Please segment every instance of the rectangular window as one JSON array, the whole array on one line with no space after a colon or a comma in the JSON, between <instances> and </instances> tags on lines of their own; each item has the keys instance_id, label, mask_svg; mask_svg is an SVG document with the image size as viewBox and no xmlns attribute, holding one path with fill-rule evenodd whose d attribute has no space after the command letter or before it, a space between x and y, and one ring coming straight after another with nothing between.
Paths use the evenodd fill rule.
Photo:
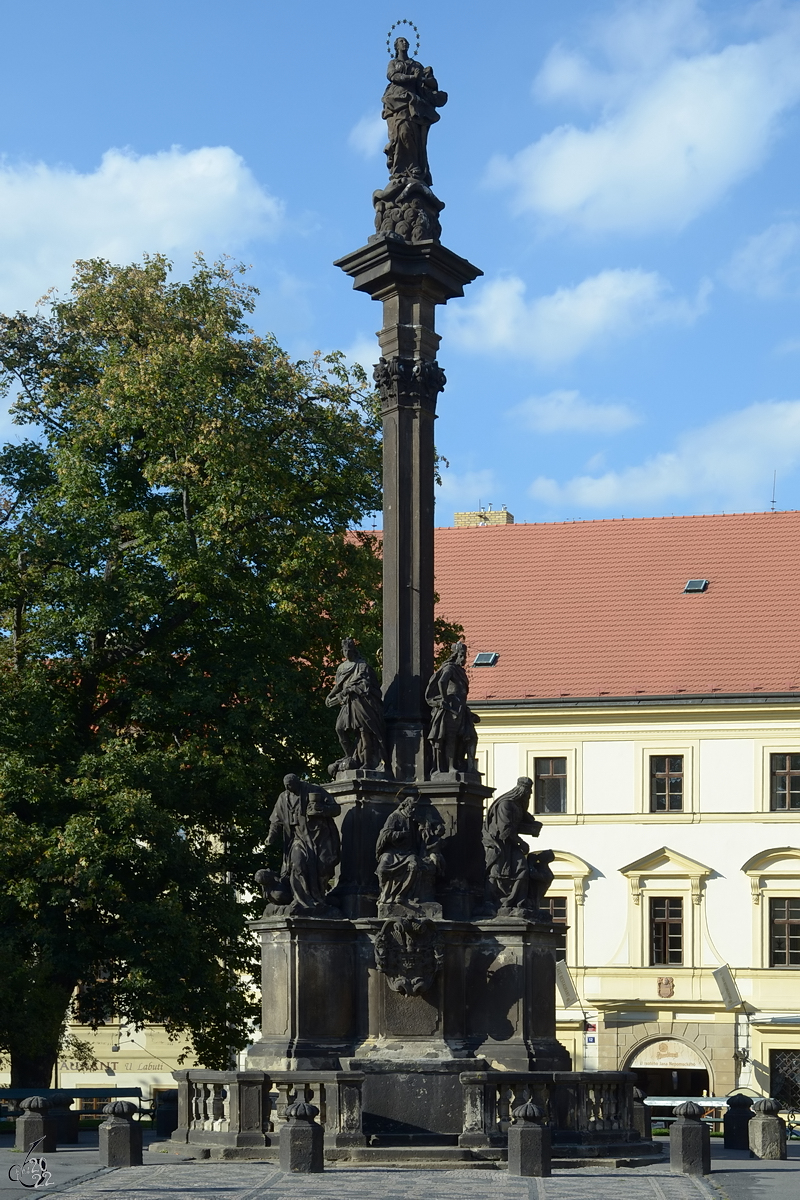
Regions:
<instances>
[{"instance_id":1,"label":"rectangular window","mask_svg":"<svg viewBox=\"0 0 800 1200\"><path fill-rule=\"evenodd\" d=\"M780 1100L782 1107L788 1110L795 1110L800 1108L800 1051L784 1049L770 1050L770 1096Z\"/></svg>"},{"instance_id":2,"label":"rectangular window","mask_svg":"<svg viewBox=\"0 0 800 1200\"><path fill-rule=\"evenodd\" d=\"M562 930L557 928L558 938L556 953L556 961L565 961L566 955L567 897L544 897L545 905L549 911L551 920L556 926L563 926Z\"/></svg>"},{"instance_id":3,"label":"rectangular window","mask_svg":"<svg viewBox=\"0 0 800 1200\"><path fill-rule=\"evenodd\" d=\"M650 965L682 965L683 959L682 897L650 898Z\"/></svg>"},{"instance_id":4,"label":"rectangular window","mask_svg":"<svg viewBox=\"0 0 800 1200\"><path fill-rule=\"evenodd\" d=\"M683 811L683 755L650 756L650 811L655 812L666 812Z\"/></svg>"},{"instance_id":5,"label":"rectangular window","mask_svg":"<svg viewBox=\"0 0 800 1200\"><path fill-rule=\"evenodd\" d=\"M770 944L770 966L775 967L800 966L800 897L796 898L771 898L769 902Z\"/></svg>"},{"instance_id":6,"label":"rectangular window","mask_svg":"<svg viewBox=\"0 0 800 1200\"><path fill-rule=\"evenodd\" d=\"M770 755L771 775L771 784L770 807L772 811L789 810L800 810L800 754L782 754L774 753Z\"/></svg>"},{"instance_id":7,"label":"rectangular window","mask_svg":"<svg viewBox=\"0 0 800 1200\"><path fill-rule=\"evenodd\" d=\"M535 758L535 813L566 813L566 757L556 757L552 758Z\"/></svg>"}]
</instances>

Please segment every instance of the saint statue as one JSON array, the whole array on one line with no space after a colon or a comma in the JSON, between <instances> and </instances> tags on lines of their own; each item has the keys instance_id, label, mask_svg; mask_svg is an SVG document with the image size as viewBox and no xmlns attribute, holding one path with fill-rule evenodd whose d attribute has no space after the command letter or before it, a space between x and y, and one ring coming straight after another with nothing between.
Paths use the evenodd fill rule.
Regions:
<instances>
[{"instance_id":1,"label":"saint statue","mask_svg":"<svg viewBox=\"0 0 800 1200\"><path fill-rule=\"evenodd\" d=\"M388 185L373 194L376 233L414 244L425 241L438 241L441 235L439 216L445 204L433 194L427 149L429 127L440 119L438 111L447 101L447 93L440 91L431 67L424 67L415 59L408 57L409 43L403 36L394 41L395 54L387 69L388 84L382 99L382 114L388 125L388 141L385 150L390 177Z\"/></svg>"},{"instance_id":2,"label":"saint statue","mask_svg":"<svg viewBox=\"0 0 800 1200\"><path fill-rule=\"evenodd\" d=\"M463 642L456 642L446 663L431 677L426 690L426 700L431 709L431 725L427 736L433 747L435 758L435 770L444 774L455 771L476 771L477 732L475 726L481 719L467 707L469 684L466 668L467 648Z\"/></svg>"},{"instance_id":3,"label":"saint statue","mask_svg":"<svg viewBox=\"0 0 800 1200\"><path fill-rule=\"evenodd\" d=\"M379 916L383 905L399 905L417 912L421 904L431 899L436 876L444 871L444 861L440 848L445 829L439 814L431 805L421 803L421 795L415 786L409 785L399 793L400 803L385 821L378 838L376 849L378 860L376 871L380 886Z\"/></svg>"},{"instance_id":4,"label":"saint statue","mask_svg":"<svg viewBox=\"0 0 800 1200\"><path fill-rule=\"evenodd\" d=\"M447 93L440 91L432 70L409 57L409 43L403 36L394 41L395 56L390 61L387 72L389 82L382 99L383 107L382 114L388 125L389 141L385 149L390 175L393 179L400 176L416 179L430 188L432 181L427 155L427 139L430 126L440 119L437 109L447 103Z\"/></svg>"},{"instance_id":5,"label":"saint statue","mask_svg":"<svg viewBox=\"0 0 800 1200\"><path fill-rule=\"evenodd\" d=\"M283 839L283 862L279 879L270 871L259 871L256 876L267 898L275 905L288 904L289 913L304 915L341 915L326 903L326 893L341 856L340 836L334 818L342 812L337 801L323 787L301 781L295 774L284 777L284 791L280 794L271 816L267 845Z\"/></svg>"},{"instance_id":6,"label":"saint statue","mask_svg":"<svg viewBox=\"0 0 800 1200\"><path fill-rule=\"evenodd\" d=\"M532 854L520 834L538 837L543 825L528 811L534 782L529 778L521 776L513 789L494 800L488 810L483 825L482 836L487 872L487 903L501 915L514 915L537 919L546 892L554 878L549 866L554 857L552 849Z\"/></svg>"},{"instance_id":7,"label":"saint statue","mask_svg":"<svg viewBox=\"0 0 800 1200\"><path fill-rule=\"evenodd\" d=\"M325 701L328 707L340 706L335 728L345 757L330 766L329 771L334 775L340 771L361 767L376 771L385 758L385 728L382 693L376 674L363 657L354 640L349 637L342 641L343 662L337 668L334 686Z\"/></svg>"}]
</instances>

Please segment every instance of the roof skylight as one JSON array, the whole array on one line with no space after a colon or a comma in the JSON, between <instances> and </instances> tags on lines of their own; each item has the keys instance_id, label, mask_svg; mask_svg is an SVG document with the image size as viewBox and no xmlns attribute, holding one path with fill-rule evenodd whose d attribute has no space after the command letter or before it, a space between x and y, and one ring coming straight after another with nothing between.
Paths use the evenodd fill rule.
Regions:
<instances>
[{"instance_id":1,"label":"roof skylight","mask_svg":"<svg viewBox=\"0 0 800 1200\"><path fill-rule=\"evenodd\" d=\"M699 593L703 592L707 589L709 581L706 579L699 578L701 579L689 579L684 588L684 593Z\"/></svg>"},{"instance_id":2,"label":"roof skylight","mask_svg":"<svg viewBox=\"0 0 800 1200\"><path fill-rule=\"evenodd\" d=\"M495 652L479 652L476 656L473 663L473 667L490 667L496 665L499 658L499 653Z\"/></svg>"}]
</instances>

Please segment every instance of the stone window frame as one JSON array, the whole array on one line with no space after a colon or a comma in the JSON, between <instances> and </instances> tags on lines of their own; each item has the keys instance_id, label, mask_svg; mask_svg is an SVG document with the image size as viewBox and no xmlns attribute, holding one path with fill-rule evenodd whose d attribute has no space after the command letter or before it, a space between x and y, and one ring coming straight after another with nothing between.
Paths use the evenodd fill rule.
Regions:
<instances>
[{"instance_id":1,"label":"stone window frame","mask_svg":"<svg viewBox=\"0 0 800 1200\"><path fill-rule=\"evenodd\" d=\"M694 970L700 966L704 919L703 904L706 880L714 873L713 869L664 846L618 870L628 879L630 888L628 929L629 933L629 954L631 967L654 972ZM683 964L650 964L650 898L679 898L683 899Z\"/></svg>"},{"instance_id":2,"label":"stone window frame","mask_svg":"<svg viewBox=\"0 0 800 1200\"><path fill-rule=\"evenodd\" d=\"M675 823L690 822L699 807L699 789L697 775L699 768L698 741L687 742L678 737L668 740L659 735L658 741L639 742L636 763L637 777L635 781L636 812L655 822ZM681 756L683 761L683 808L679 811L654 811L651 807L651 758L660 756L672 757Z\"/></svg>"},{"instance_id":3,"label":"stone window frame","mask_svg":"<svg viewBox=\"0 0 800 1200\"><path fill-rule=\"evenodd\" d=\"M548 742L534 745L528 743L525 747L525 775L535 781L535 759L540 758L566 758L566 807L563 813L536 814L537 819L541 816L550 824L559 822L574 824L574 819L579 810L578 767L579 757L577 747L574 742L567 745L560 745ZM534 802L532 798L530 811L534 812Z\"/></svg>"},{"instance_id":4,"label":"stone window frame","mask_svg":"<svg viewBox=\"0 0 800 1200\"><path fill-rule=\"evenodd\" d=\"M548 896L567 897L567 915L566 964L571 969L585 966L584 947L584 913L585 899L589 881L593 871L592 866L572 852L554 849L555 859L549 864L555 878L547 894Z\"/></svg>"},{"instance_id":5,"label":"stone window frame","mask_svg":"<svg viewBox=\"0 0 800 1200\"><path fill-rule=\"evenodd\" d=\"M769 736L755 739L756 757L755 767L756 771L754 806L754 810L767 816L770 820L780 822L800 822L800 810L775 810L771 808L771 755L777 753L796 754L800 753L800 745L796 733L793 732L784 737Z\"/></svg>"},{"instance_id":6,"label":"stone window frame","mask_svg":"<svg viewBox=\"0 0 800 1200\"><path fill-rule=\"evenodd\" d=\"M800 899L800 848L789 846L770 848L760 851L745 862L741 869L750 881L751 898L753 903L753 941L752 960L754 967L771 970L797 972L800 966L770 966L770 899L785 898Z\"/></svg>"}]
</instances>

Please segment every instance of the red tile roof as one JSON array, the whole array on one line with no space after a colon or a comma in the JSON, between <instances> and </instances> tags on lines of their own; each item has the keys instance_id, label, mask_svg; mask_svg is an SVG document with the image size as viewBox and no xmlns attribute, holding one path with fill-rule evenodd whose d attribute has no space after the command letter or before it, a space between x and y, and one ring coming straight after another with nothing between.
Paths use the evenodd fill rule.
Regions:
<instances>
[{"instance_id":1,"label":"red tile roof","mask_svg":"<svg viewBox=\"0 0 800 1200\"><path fill-rule=\"evenodd\" d=\"M436 582L441 614L464 625L471 663L478 651L497 651L501 657L495 667L471 669L471 700L715 693L788 692L800 689L800 511L436 529ZM689 578L709 579L706 593L683 594Z\"/></svg>"}]
</instances>

